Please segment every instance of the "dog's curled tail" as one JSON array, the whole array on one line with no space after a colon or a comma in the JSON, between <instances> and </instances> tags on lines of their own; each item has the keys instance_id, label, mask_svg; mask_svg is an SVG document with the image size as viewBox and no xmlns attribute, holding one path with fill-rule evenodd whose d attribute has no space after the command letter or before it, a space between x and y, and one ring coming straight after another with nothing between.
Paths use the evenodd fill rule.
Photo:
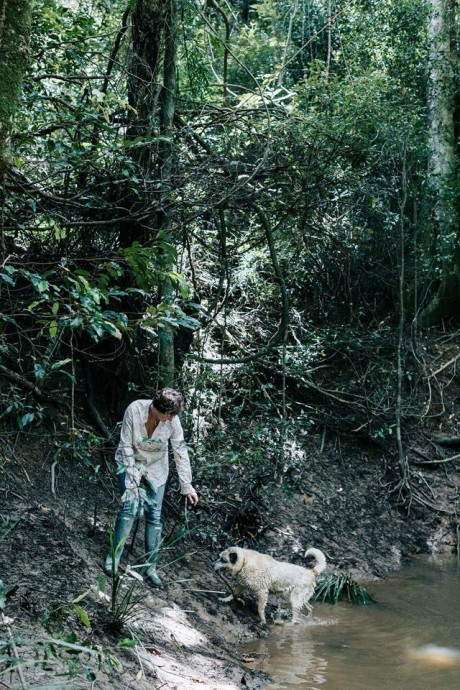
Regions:
<instances>
[{"instance_id":1,"label":"dog's curled tail","mask_svg":"<svg viewBox=\"0 0 460 690\"><path fill-rule=\"evenodd\" d=\"M316 574L318 574L324 571L326 567L326 558L323 552L318 549L314 548L309 548L305 553L305 557L310 555L314 557L316 561L316 565L313 569Z\"/></svg>"}]
</instances>

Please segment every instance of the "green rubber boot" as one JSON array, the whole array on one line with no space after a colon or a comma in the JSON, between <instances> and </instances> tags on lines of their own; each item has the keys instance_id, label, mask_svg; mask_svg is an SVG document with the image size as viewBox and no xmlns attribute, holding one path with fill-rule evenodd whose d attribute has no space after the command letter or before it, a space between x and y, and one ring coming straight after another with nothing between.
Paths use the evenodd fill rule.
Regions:
<instances>
[{"instance_id":1,"label":"green rubber boot","mask_svg":"<svg viewBox=\"0 0 460 690\"><path fill-rule=\"evenodd\" d=\"M159 576L158 576L156 567L161 543L161 526L146 523L145 536L145 540L146 562L149 564L145 575L147 584L153 587L162 587L162 582Z\"/></svg>"},{"instance_id":2,"label":"green rubber boot","mask_svg":"<svg viewBox=\"0 0 460 690\"><path fill-rule=\"evenodd\" d=\"M129 537L135 518L130 516L122 515L118 514L111 542L111 549L105 560L103 569L105 574L109 577L114 577L118 572L118 568L125 544Z\"/></svg>"}]
</instances>

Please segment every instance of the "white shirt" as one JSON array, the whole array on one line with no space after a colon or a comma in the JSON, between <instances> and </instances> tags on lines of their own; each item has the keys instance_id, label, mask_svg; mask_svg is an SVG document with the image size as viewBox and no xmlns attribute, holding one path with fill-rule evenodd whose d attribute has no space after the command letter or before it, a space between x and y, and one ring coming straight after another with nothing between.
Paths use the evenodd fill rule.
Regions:
<instances>
[{"instance_id":1,"label":"white shirt","mask_svg":"<svg viewBox=\"0 0 460 690\"><path fill-rule=\"evenodd\" d=\"M131 467L137 462L146 467L148 477L158 489L165 484L169 475L168 441L170 441L179 478L181 493L187 495L193 492L191 466L182 428L178 414L174 415L170 421L159 422L152 435L148 439L146 426L151 400L136 400L129 405L125 412L121 428L120 441L115 455L116 463Z\"/></svg>"}]
</instances>

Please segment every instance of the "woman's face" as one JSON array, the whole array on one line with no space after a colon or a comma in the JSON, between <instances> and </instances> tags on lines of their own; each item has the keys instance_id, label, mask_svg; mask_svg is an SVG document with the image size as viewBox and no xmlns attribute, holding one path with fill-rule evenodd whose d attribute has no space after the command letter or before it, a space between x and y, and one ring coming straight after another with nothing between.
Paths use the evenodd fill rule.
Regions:
<instances>
[{"instance_id":1,"label":"woman's face","mask_svg":"<svg viewBox=\"0 0 460 690\"><path fill-rule=\"evenodd\" d=\"M163 422L170 421L175 415L171 413L163 413L159 412L156 408L152 406L153 408L154 413L157 419L161 422Z\"/></svg>"}]
</instances>

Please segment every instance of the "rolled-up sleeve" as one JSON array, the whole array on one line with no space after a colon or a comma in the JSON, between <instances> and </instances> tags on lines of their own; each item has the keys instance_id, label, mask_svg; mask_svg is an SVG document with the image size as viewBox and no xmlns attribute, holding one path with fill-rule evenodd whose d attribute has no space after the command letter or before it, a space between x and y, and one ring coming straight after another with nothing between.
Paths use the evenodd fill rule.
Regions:
<instances>
[{"instance_id":1,"label":"rolled-up sleeve","mask_svg":"<svg viewBox=\"0 0 460 690\"><path fill-rule=\"evenodd\" d=\"M171 445L179 479L181 493L187 495L195 491L192 485L192 474L190 460L186 444L184 438L183 430L179 419L176 415L171 421L172 432L170 438Z\"/></svg>"}]
</instances>

